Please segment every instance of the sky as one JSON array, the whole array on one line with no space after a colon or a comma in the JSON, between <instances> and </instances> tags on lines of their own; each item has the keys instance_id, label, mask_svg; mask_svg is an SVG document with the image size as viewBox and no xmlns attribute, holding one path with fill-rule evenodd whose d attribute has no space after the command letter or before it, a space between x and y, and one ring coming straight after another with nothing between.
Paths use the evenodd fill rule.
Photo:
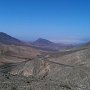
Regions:
<instances>
[{"instance_id":1,"label":"sky","mask_svg":"<svg viewBox=\"0 0 90 90\"><path fill-rule=\"evenodd\" d=\"M90 40L90 0L0 0L0 32L4 32L8 34L18 38L25 41L29 41L34 40L41 37L42 38L48 39L57 42L81 42L86 40Z\"/></svg>"}]
</instances>

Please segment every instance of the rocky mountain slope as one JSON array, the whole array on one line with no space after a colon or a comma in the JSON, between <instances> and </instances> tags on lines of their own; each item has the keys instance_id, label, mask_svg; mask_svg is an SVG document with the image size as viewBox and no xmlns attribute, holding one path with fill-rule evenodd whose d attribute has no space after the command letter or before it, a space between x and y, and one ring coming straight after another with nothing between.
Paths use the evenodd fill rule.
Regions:
<instances>
[{"instance_id":1,"label":"rocky mountain slope","mask_svg":"<svg viewBox=\"0 0 90 90\"><path fill-rule=\"evenodd\" d=\"M1 65L0 69L1 75L2 79L1 77L0 84L2 89L0 90L5 90L6 87L7 89L8 90L90 90L90 46L89 46L84 47L78 48L63 52L57 53L49 54L45 56L41 56L30 60L20 62L12 63L8 63L4 65ZM2 87L3 86L5 87Z\"/></svg>"},{"instance_id":2,"label":"rocky mountain slope","mask_svg":"<svg viewBox=\"0 0 90 90\"><path fill-rule=\"evenodd\" d=\"M9 63L19 62L27 60L27 58L31 59L37 57L37 56L42 54L41 53L40 51L35 49L31 47L21 46L10 45L0 44L0 64Z\"/></svg>"}]
</instances>

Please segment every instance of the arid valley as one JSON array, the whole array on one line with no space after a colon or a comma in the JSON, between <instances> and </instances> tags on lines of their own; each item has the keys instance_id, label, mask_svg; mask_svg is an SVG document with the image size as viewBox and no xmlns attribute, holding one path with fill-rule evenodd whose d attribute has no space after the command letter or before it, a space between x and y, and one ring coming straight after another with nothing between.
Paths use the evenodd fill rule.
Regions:
<instances>
[{"instance_id":1,"label":"arid valley","mask_svg":"<svg viewBox=\"0 0 90 90\"><path fill-rule=\"evenodd\" d=\"M43 39L39 39L39 42L37 41L39 45L43 43L42 48L39 48L38 44L37 47L31 43L32 44L28 44L10 36L5 33L2 33L1 31L0 36L0 77L0 90L90 90L90 47L89 43L81 46L77 47L70 45L64 45L63 50L51 50L51 48L46 49L45 50L47 44L52 45L49 41ZM57 46L57 45L55 46L55 42L53 47L55 47ZM60 46L58 46L59 49L61 45ZM45 48L44 47L45 45Z\"/></svg>"}]
</instances>

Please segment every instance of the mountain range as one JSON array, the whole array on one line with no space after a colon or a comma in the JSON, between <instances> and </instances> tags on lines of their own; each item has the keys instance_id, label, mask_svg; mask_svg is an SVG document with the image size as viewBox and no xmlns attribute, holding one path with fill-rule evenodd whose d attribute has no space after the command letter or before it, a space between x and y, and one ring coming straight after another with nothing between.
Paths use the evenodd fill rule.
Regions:
<instances>
[{"instance_id":1,"label":"mountain range","mask_svg":"<svg viewBox=\"0 0 90 90\"><path fill-rule=\"evenodd\" d=\"M90 45L85 44L81 46L72 48L66 48L67 45L62 44L58 44L45 39L40 38L37 40L29 44L26 43L17 39L6 34L1 32L0 35L0 90L90 90ZM61 50L52 49L56 47L59 47L57 48ZM50 51L52 52L49 52Z\"/></svg>"},{"instance_id":2,"label":"mountain range","mask_svg":"<svg viewBox=\"0 0 90 90\"><path fill-rule=\"evenodd\" d=\"M41 48L45 50L45 49L48 50L62 50L72 48L74 46L71 44L58 43L52 42L48 40L41 38L38 39L31 44L37 47Z\"/></svg>"},{"instance_id":3,"label":"mountain range","mask_svg":"<svg viewBox=\"0 0 90 90\"><path fill-rule=\"evenodd\" d=\"M23 51L21 55L18 53L15 57L10 54L1 53L0 56L2 56L2 58L0 61L5 58L6 62L1 61L4 63L0 65L0 86L1 90L89 90L90 86L90 50L90 46L85 46L83 47L72 49L68 51L49 53L43 56L32 58L26 56L27 54L27 50L25 50L26 52ZM21 46L17 48L19 49ZM14 48L13 46L12 49ZM25 56L23 55L26 54ZM21 61L18 61L19 60Z\"/></svg>"},{"instance_id":4,"label":"mountain range","mask_svg":"<svg viewBox=\"0 0 90 90\"><path fill-rule=\"evenodd\" d=\"M1 32L0 33L0 43L8 45L13 45L26 46L31 46L35 48L47 50L49 51L50 50L59 50L68 49L73 47L74 46L70 44L56 43L52 42L48 40L41 38L40 38L33 42L28 44L27 43L13 37L5 33Z\"/></svg>"}]
</instances>

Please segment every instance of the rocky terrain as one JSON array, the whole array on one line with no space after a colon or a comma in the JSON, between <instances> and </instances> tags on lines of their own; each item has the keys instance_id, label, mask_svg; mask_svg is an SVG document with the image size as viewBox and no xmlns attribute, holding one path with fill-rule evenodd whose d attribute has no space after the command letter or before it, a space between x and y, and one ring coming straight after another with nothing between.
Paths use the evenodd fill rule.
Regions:
<instances>
[{"instance_id":1,"label":"rocky terrain","mask_svg":"<svg viewBox=\"0 0 90 90\"><path fill-rule=\"evenodd\" d=\"M55 53L51 53L44 56L42 55L35 58L30 59L28 56L27 59L24 58L22 57L24 59L25 59L25 60L18 62L7 63L0 65L0 90L90 90L90 46L86 46L86 47L77 48L66 51ZM18 57L20 59L21 57Z\"/></svg>"},{"instance_id":2,"label":"rocky terrain","mask_svg":"<svg viewBox=\"0 0 90 90\"><path fill-rule=\"evenodd\" d=\"M3 33L2 32L0 37L4 41L0 41L0 90L90 90L90 45L85 44L79 47L77 47L61 50L63 51L50 51L38 48L32 46L24 45L17 45L14 43L18 42L18 39L16 39ZM47 44L51 45L52 42L45 40L40 40L36 42L33 43L37 44L44 43L44 45L48 45ZM9 40L11 40L12 38L12 44L10 44ZM6 42L6 41L9 43L3 43ZM5 41L4 40L5 38Z\"/></svg>"},{"instance_id":3,"label":"rocky terrain","mask_svg":"<svg viewBox=\"0 0 90 90\"><path fill-rule=\"evenodd\" d=\"M40 55L41 55L41 51L35 49L31 47L21 46L10 45L0 44L0 65L6 63L10 63L21 62L27 60L27 58L31 59L36 57Z\"/></svg>"}]
</instances>

